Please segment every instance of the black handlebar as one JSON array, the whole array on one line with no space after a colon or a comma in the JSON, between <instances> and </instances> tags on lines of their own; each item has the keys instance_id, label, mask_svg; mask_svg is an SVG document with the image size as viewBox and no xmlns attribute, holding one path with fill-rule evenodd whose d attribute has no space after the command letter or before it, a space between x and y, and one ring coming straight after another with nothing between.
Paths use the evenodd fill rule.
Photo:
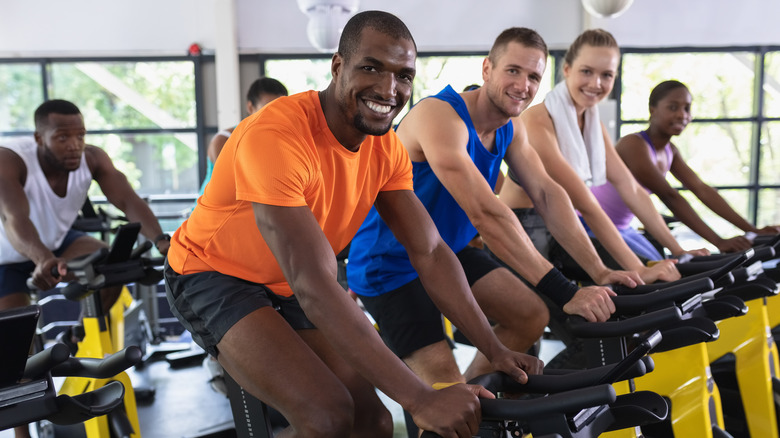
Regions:
<instances>
[{"instance_id":1,"label":"black handlebar","mask_svg":"<svg viewBox=\"0 0 780 438\"><path fill-rule=\"evenodd\" d=\"M569 316L566 323L568 327L576 336L584 338L614 338L628 336L641 332L665 326L681 319L683 314L680 309L676 307L669 307L630 318L620 320L601 322L589 322L580 316L576 315Z\"/></svg>"},{"instance_id":2,"label":"black handlebar","mask_svg":"<svg viewBox=\"0 0 780 438\"><path fill-rule=\"evenodd\" d=\"M655 290L657 291L639 295L620 295L612 297L616 308L616 314L622 315L633 314L661 307L667 307L671 304L686 300L694 296L714 289L714 284L712 279L706 277Z\"/></svg>"},{"instance_id":3,"label":"black handlebar","mask_svg":"<svg viewBox=\"0 0 780 438\"><path fill-rule=\"evenodd\" d=\"M112 377L137 364L143 359L143 351L137 346L130 346L103 359L85 358L78 358L70 357L65 361L55 366L51 370L52 376L57 377L75 376L104 379Z\"/></svg>"},{"instance_id":4,"label":"black handlebar","mask_svg":"<svg viewBox=\"0 0 780 438\"><path fill-rule=\"evenodd\" d=\"M497 419L522 421L557 413L576 412L591 407L605 405L615 402L617 397L614 388L610 385L605 384L596 386L568 391L543 397L527 400L497 399L480 399L483 420L488 419ZM435 438L441 435L425 430L420 437Z\"/></svg>"}]
</instances>

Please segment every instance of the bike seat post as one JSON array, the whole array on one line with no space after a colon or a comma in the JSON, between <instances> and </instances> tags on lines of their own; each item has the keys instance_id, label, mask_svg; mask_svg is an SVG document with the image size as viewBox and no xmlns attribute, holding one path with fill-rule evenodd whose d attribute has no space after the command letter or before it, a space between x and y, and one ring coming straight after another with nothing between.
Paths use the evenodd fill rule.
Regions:
<instances>
[{"instance_id":1,"label":"bike seat post","mask_svg":"<svg viewBox=\"0 0 780 438\"><path fill-rule=\"evenodd\" d=\"M224 370L224 376L235 424L235 431L238 438L258 437L259 438L273 438L273 432L271 426L267 405L247 392Z\"/></svg>"}]
</instances>

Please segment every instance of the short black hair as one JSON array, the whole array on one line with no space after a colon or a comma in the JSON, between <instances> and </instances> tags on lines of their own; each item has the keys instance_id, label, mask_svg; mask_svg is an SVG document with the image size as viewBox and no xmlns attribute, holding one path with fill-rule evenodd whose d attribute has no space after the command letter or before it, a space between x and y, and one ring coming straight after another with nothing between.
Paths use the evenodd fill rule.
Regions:
<instances>
[{"instance_id":1,"label":"short black hair","mask_svg":"<svg viewBox=\"0 0 780 438\"><path fill-rule=\"evenodd\" d=\"M255 80L250 86L247 93L247 101L249 101L256 106L263 94L266 94L276 96L288 96L288 89L278 80L268 77L262 77Z\"/></svg>"},{"instance_id":2,"label":"short black hair","mask_svg":"<svg viewBox=\"0 0 780 438\"><path fill-rule=\"evenodd\" d=\"M72 102L60 99L52 99L54 100L49 100L43 103L35 110L34 119L36 130L40 127L44 126L48 122L48 118L51 113L70 115L81 114L79 108L74 104Z\"/></svg>"},{"instance_id":3,"label":"short black hair","mask_svg":"<svg viewBox=\"0 0 780 438\"><path fill-rule=\"evenodd\" d=\"M399 18L392 14L382 11L371 10L358 13L349 19L344 28L341 35L337 52L343 59L347 60L355 53L360 42L360 36L364 28L370 28L396 39L405 39L412 42L416 51L417 47L411 33L405 24Z\"/></svg>"},{"instance_id":4,"label":"short black hair","mask_svg":"<svg viewBox=\"0 0 780 438\"><path fill-rule=\"evenodd\" d=\"M667 80L656 85L651 92L649 98L649 107L656 107L659 101L665 97L672 91L681 88L688 90L687 86L681 82L676 80Z\"/></svg>"}]
</instances>

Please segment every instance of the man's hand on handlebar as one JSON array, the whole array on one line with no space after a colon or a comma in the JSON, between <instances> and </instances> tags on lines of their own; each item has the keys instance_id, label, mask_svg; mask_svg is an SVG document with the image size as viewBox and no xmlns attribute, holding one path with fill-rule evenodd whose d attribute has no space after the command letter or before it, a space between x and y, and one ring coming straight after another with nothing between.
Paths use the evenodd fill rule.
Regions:
<instances>
[{"instance_id":1,"label":"man's hand on handlebar","mask_svg":"<svg viewBox=\"0 0 780 438\"><path fill-rule=\"evenodd\" d=\"M596 284L601 285L619 284L631 288L635 287L639 285L645 284L639 273L635 271L629 271L606 269L598 275L592 277Z\"/></svg>"},{"instance_id":2,"label":"man's hand on handlebar","mask_svg":"<svg viewBox=\"0 0 780 438\"><path fill-rule=\"evenodd\" d=\"M511 377L519 383L526 383L528 378L528 374L541 374L544 366L544 362L531 355L520 353L505 349L504 351L494 356L490 362L495 371L503 372Z\"/></svg>"},{"instance_id":3,"label":"man's hand on handlebar","mask_svg":"<svg viewBox=\"0 0 780 438\"><path fill-rule=\"evenodd\" d=\"M37 264L32 274L32 282L34 286L40 290L48 290L54 288L68 273L66 260L58 257L52 257Z\"/></svg>"},{"instance_id":4,"label":"man's hand on handlebar","mask_svg":"<svg viewBox=\"0 0 780 438\"><path fill-rule=\"evenodd\" d=\"M563 311L568 314L581 316L590 322L604 322L615 312L615 305L610 297L618 295L615 292L608 288L600 286L589 286L580 289L569 302L563 306Z\"/></svg>"},{"instance_id":5,"label":"man's hand on handlebar","mask_svg":"<svg viewBox=\"0 0 780 438\"><path fill-rule=\"evenodd\" d=\"M647 285L659 281L675 281L680 279L681 275L675 265L677 260L661 260L655 262L650 266L642 268L640 271L640 275Z\"/></svg>"},{"instance_id":6,"label":"man's hand on handlebar","mask_svg":"<svg viewBox=\"0 0 780 438\"><path fill-rule=\"evenodd\" d=\"M170 245L170 240L159 240L155 245L158 251L164 256L166 256L168 252Z\"/></svg>"},{"instance_id":7,"label":"man's hand on handlebar","mask_svg":"<svg viewBox=\"0 0 780 438\"><path fill-rule=\"evenodd\" d=\"M415 423L420 429L434 432L443 437L452 438L470 438L478 432L481 419L481 412L480 403L473 389L463 383L459 383L439 390L426 391L422 396L417 398L417 403L413 406L407 408Z\"/></svg>"}]
</instances>

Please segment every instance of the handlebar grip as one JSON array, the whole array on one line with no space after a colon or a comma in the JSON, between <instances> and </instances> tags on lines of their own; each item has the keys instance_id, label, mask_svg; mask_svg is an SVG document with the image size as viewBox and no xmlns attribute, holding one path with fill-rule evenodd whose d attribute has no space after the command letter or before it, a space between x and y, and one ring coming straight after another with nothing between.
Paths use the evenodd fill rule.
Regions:
<instances>
[{"instance_id":1,"label":"handlebar grip","mask_svg":"<svg viewBox=\"0 0 780 438\"><path fill-rule=\"evenodd\" d=\"M482 418L501 419L523 421L555 413L575 412L587 408L612 403L616 400L616 394L614 388L608 384L594 386L568 391L528 400L496 399L481 399Z\"/></svg>"},{"instance_id":2,"label":"handlebar grip","mask_svg":"<svg viewBox=\"0 0 780 438\"><path fill-rule=\"evenodd\" d=\"M577 316L570 316L567 321L569 328L576 336L586 338L597 338L626 336L652 329L656 329L670 323L681 320L682 314L680 309L676 307L669 307L641 315L618 321L596 322L588 322L584 318Z\"/></svg>"},{"instance_id":3,"label":"handlebar grip","mask_svg":"<svg viewBox=\"0 0 780 438\"><path fill-rule=\"evenodd\" d=\"M34 379L44 374L57 365L67 360L70 356L70 350L65 344L57 343L51 347L37 353L27 359L26 365L24 371L24 378L30 379Z\"/></svg>"},{"instance_id":4,"label":"handlebar grip","mask_svg":"<svg viewBox=\"0 0 780 438\"><path fill-rule=\"evenodd\" d=\"M39 289L34 285L33 281L33 277L29 277L26 281L26 286L28 290L32 291L36 291ZM60 278L60 276L58 266L54 265L50 270L50 274L55 278Z\"/></svg>"},{"instance_id":5,"label":"handlebar grip","mask_svg":"<svg viewBox=\"0 0 780 438\"><path fill-rule=\"evenodd\" d=\"M59 377L75 376L97 378L109 378L139 363L142 359L143 353L139 347L135 346L130 346L103 359L89 358L71 358L52 369L52 376Z\"/></svg>"},{"instance_id":6,"label":"handlebar grip","mask_svg":"<svg viewBox=\"0 0 780 438\"><path fill-rule=\"evenodd\" d=\"M139 259L145 252L149 250L153 247L153 242L146 240L140 244L134 249L130 255L129 259L134 260Z\"/></svg>"},{"instance_id":7,"label":"handlebar grip","mask_svg":"<svg viewBox=\"0 0 780 438\"><path fill-rule=\"evenodd\" d=\"M709 291L715 287L712 279L706 277L660 289L654 292L642 295L620 295L613 297L613 302L616 307L616 314L631 314L644 311L662 306L666 306L672 303L685 300L695 295Z\"/></svg>"}]
</instances>

